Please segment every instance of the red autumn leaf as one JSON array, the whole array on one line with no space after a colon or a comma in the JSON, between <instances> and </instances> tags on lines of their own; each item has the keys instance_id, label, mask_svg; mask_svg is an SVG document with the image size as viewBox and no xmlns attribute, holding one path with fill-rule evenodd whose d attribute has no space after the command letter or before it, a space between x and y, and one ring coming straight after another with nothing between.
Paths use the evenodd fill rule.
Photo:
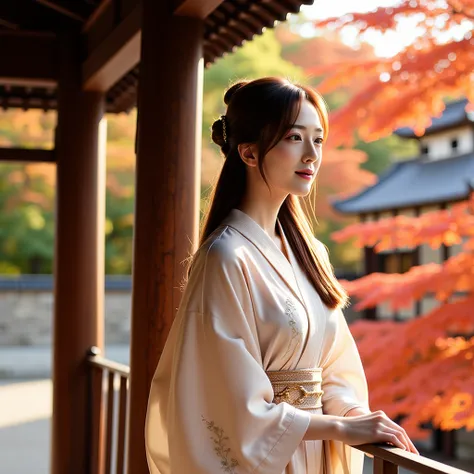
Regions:
<instances>
[{"instance_id":1,"label":"red autumn leaf","mask_svg":"<svg viewBox=\"0 0 474 474\"><path fill-rule=\"evenodd\" d=\"M368 30L376 30L382 33L395 30L402 19L409 17L420 30L419 36L407 47L394 57L356 62L341 62L331 67L308 66L307 72L315 75L324 74L325 79L319 87L321 92L326 93L355 81L364 80L364 84L351 100L331 115L331 139L338 144L352 145L354 138L347 130L356 130L364 140L373 140L389 134L398 127L411 126L420 135L431 122L430 117L440 116L444 108L443 98L447 96L465 96L470 100L469 111L474 107L474 90L471 73L474 68L474 38L471 30L460 38L450 34L450 40L441 39L440 33L452 32L453 28L474 21L474 6L471 0L449 0L444 6L436 0L404 0L397 7L379 8L372 12L360 14L352 14L317 22L316 27L341 31L348 25L356 28L361 34Z\"/></svg>"},{"instance_id":2,"label":"red autumn leaf","mask_svg":"<svg viewBox=\"0 0 474 474\"><path fill-rule=\"evenodd\" d=\"M388 248L413 247L423 244L437 245L464 242L463 250L440 264L430 263L411 268L406 274L374 273L350 282L343 282L349 293L357 301L356 308L362 309L388 303L396 310L408 307L428 294L434 295L440 304L428 313L403 322L358 320L350 326L362 356L369 384L372 409L382 409L391 417L400 419L402 425L413 438L422 438L430 434L422 425L428 422L444 430L464 428L474 430L474 219L474 193L470 200L455 205L450 209L428 213L417 217L399 216L379 221L353 225L333 235L339 242L353 238L360 246L375 246L376 252Z\"/></svg>"}]
</instances>

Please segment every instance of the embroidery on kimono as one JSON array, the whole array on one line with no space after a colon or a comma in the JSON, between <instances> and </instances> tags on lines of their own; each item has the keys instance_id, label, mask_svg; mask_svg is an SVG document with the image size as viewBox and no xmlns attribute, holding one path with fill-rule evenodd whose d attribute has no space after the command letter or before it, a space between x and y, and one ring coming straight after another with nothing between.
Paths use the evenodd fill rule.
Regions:
<instances>
[{"instance_id":1,"label":"embroidery on kimono","mask_svg":"<svg viewBox=\"0 0 474 474\"><path fill-rule=\"evenodd\" d=\"M214 421L208 421L202 415L202 420L206 423L207 429L213 433L210 439L214 442L214 450L217 455L221 461L221 471L231 474L236 474L235 468L239 465L238 461L233 458L229 459L230 452L230 448L227 447L226 442L229 438L225 435L224 430L215 424Z\"/></svg>"},{"instance_id":2,"label":"embroidery on kimono","mask_svg":"<svg viewBox=\"0 0 474 474\"><path fill-rule=\"evenodd\" d=\"M292 336L284 356L286 356L289 352L294 340L296 339L297 343L294 349L296 349L300 343L301 332L298 327L297 322L295 315L297 314L297 310L295 305L293 301L288 297L286 300L286 306L285 313L288 318L289 326L291 326Z\"/></svg>"}]
</instances>

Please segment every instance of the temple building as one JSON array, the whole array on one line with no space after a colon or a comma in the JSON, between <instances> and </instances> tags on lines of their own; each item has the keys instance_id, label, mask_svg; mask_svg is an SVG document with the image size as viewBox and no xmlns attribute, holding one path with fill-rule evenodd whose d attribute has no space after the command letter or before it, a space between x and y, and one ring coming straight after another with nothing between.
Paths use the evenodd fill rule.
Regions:
<instances>
[{"instance_id":1,"label":"temple building","mask_svg":"<svg viewBox=\"0 0 474 474\"><path fill-rule=\"evenodd\" d=\"M395 132L399 137L418 140L419 149L418 156L402 161L397 161L379 178L378 182L359 193L346 199L335 202L334 207L341 213L358 216L362 222L374 221L397 215L416 216L430 211L449 208L452 204L467 199L474 184L474 114L466 111L467 99L448 103L441 117L431 119L432 123L421 137L417 137L412 129L408 128L399 129ZM461 245L433 249L428 245L422 245L416 248L405 248L379 253L368 247L364 248L364 274L377 272L390 273L403 273L408 271L411 267L428 263L441 263L461 250ZM403 319L426 313L437 305L437 300L428 296L411 308L395 312L389 306L380 305L374 310L367 310L366 316L373 319L386 318Z\"/></svg>"},{"instance_id":2,"label":"temple building","mask_svg":"<svg viewBox=\"0 0 474 474\"><path fill-rule=\"evenodd\" d=\"M341 213L358 216L362 222L374 221L398 215L417 216L434 210L447 209L455 203L467 199L474 186L474 114L466 111L467 100L460 100L448 103L440 118L433 118L431 124L419 138L410 127L399 129L395 132L399 137L418 140L419 154L414 158L396 162L379 178L378 182L352 197L335 202L334 207ZM370 247L364 247L364 275L376 272L387 273L405 273L412 267L429 263L441 263L461 251L462 245L447 246L443 245L435 249L425 244L415 248L405 248L377 253ZM461 456L471 451L474 441L472 434L463 429L452 431L433 430L433 434L425 447L451 456ZM426 295L422 300L403 310L395 311L387 303L365 311L365 317L369 319L389 319L402 320L425 314L440 304L433 296Z\"/></svg>"}]
</instances>

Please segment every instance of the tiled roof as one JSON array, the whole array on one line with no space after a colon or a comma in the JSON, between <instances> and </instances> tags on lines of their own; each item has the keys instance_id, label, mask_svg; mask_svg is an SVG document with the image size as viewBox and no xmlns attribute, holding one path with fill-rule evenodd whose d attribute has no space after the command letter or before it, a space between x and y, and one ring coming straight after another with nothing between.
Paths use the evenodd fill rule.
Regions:
<instances>
[{"instance_id":1,"label":"tiled roof","mask_svg":"<svg viewBox=\"0 0 474 474\"><path fill-rule=\"evenodd\" d=\"M337 201L333 203L334 208L344 214L360 214L397 209L408 208L421 205L437 204L462 200L468 196L470 187L474 187L474 153L435 161L428 161L425 157L396 163L382 176L376 184L360 193L347 199Z\"/></svg>"},{"instance_id":2,"label":"tiled roof","mask_svg":"<svg viewBox=\"0 0 474 474\"><path fill-rule=\"evenodd\" d=\"M464 124L474 123L474 114L466 112L467 99L455 101L447 104L445 109L440 117L432 118L432 125L426 129L424 134L427 135ZM416 136L414 132L411 128L405 127L395 131L396 134L402 137L411 138L415 138Z\"/></svg>"}]
</instances>

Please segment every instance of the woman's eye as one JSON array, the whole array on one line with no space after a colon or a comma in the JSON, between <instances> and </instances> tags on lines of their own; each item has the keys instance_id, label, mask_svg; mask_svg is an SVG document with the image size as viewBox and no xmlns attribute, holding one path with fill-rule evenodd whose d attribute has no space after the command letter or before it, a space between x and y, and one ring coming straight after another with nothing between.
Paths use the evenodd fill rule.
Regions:
<instances>
[{"instance_id":1,"label":"woman's eye","mask_svg":"<svg viewBox=\"0 0 474 474\"><path fill-rule=\"evenodd\" d=\"M321 137L320 137L316 139L315 142L316 143L322 145L324 141L325 140Z\"/></svg>"},{"instance_id":2,"label":"woman's eye","mask_svg":"<svg viewBox=\"0 0 474 474\"><path fill-rule=\"evenodd\" d=\"M292 141L302 140L301 139L300 135L294 134L289 136L286 138Z\"/></svg>"}]
</instances>

